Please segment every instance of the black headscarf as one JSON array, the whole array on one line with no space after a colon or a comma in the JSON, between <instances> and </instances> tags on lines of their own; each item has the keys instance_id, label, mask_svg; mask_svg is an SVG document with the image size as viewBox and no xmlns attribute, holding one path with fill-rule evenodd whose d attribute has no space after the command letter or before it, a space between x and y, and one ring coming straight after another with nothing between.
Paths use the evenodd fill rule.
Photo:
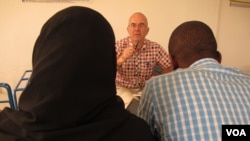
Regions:
<instances>
[{"instance_id":1,"label":"black headscarf","mask_svg":"<svg viewBox=\"0 0 250 141\"><path fill-rule=\"evenodd\" d=\"M34 47L32 63L33 63L33 71L28 85L22 94L19 101L19 110L17 111L7 108L0 112L0 141L10 141L14 140L27 141L124 141L152 141L152 136L150 130L145 122L141 119L131 114L124 109L123 103L116 95L115 79L116 75L116 64L115 41L113 30L109 23L101 14L94 10L89 8L77 6L73 6L60 11L50 18L44 25Z\"/></svg>"}]
</instances>

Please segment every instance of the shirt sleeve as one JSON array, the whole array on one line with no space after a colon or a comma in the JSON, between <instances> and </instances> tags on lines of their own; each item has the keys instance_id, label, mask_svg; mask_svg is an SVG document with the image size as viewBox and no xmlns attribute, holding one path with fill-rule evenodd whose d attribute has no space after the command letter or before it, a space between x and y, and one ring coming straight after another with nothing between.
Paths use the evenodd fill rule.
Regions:
<instances>
[{"instance_id":1,"label":"shirt sleeve","mask_svg":"<svg viewBox=\"0 0 250 141\"><path fill-rule=\"evenodd\" d=\"M153 134L155 131L155 124L154 119L155 121L154 115L154 111L152 99L152 96L150 92L150 85L148 84L146 84L143 90L138 110L138 116L145 120L149 125L152 132Z\"/></svg>"},{"instance_id":2,"label":"shirt sleeve","mask_svg":"<svg viewBox=\"0 0 250 141\"><path fill-rule=\"evenodd\" d=\"M167 50L164 50L161 46L159 49L159 55L157 56L157 60L158 60L157 64L164 69L170 68L171 66L171 60L169 54L165 51Z\"/></svg>"},{"instance_id":3,"label":"shirt sleeve","mask_svg":"<svg viewBox=\"0 0 250 141\"><path fill-rule=\"evenodd\" d=\"M116 53L117 57L121 55L122 51L122 49L121 42L119 41L117 41L115 45L116 49Z\"/></svg>"}]
</instances>

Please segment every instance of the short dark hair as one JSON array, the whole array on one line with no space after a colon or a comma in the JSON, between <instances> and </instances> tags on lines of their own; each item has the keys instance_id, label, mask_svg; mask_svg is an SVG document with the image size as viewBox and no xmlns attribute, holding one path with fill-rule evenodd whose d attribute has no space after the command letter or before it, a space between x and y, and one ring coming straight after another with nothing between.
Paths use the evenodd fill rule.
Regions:
<instances>
[{"instance_id":1,"label":"short dark hair","mask_svg":"<svg viewBox=\"0 0 250 141\"><path fill-rule=\"evenodd\" d=\"M173 32L170 37L169 44L169 52L171 56L175 56L177 55L181 57L184 60L191 58L195 56L199 56L200 58L205 57L212 57L212 58L216 57L217 51L217 45L216 40L212 31L209 26L202 22L198 21L189 21L183 23L176 28Z\"/></svg>"}]
</instances>

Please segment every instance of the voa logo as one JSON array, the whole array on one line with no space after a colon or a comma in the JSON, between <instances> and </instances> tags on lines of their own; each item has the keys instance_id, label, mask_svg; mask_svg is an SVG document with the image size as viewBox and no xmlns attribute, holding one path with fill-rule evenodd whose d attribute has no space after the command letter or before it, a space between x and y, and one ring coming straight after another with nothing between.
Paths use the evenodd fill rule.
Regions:
<instances>
[{"instance_id":1,"label":"voa logo","mask_svg":"<svg viewBox=\"0 0 250 141\"><path fill-rule=\"evenodd\" d=\"M241 130L237 129L226 129L226 132L228 136L232 136L230 135L235 136L246 136L246 133L244 129L239 129Z\"/></svg>"}]
</instances>

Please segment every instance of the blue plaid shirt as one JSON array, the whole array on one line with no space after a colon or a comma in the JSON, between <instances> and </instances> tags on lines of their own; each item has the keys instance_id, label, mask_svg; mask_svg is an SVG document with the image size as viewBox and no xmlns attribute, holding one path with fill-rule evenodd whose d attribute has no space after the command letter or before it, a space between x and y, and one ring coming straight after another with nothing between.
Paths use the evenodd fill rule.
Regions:
<instances>
[{"instance_id":1,"label":"blue plaid shirt","mask_svg":"<svg viewBox=\"0 0 250 141\"><path fill-rule=\"evenodd\" d=\"M237 69L222 67L216 60L209 58L202 59L194 63L187 69L179 69L173 72L155 77L147 82L140 101L138 115L148 122L153 133L162 141L217 141L221 140L222 128L222 124L250 124L250 76Z\"/></svg>"}]
</instances>

